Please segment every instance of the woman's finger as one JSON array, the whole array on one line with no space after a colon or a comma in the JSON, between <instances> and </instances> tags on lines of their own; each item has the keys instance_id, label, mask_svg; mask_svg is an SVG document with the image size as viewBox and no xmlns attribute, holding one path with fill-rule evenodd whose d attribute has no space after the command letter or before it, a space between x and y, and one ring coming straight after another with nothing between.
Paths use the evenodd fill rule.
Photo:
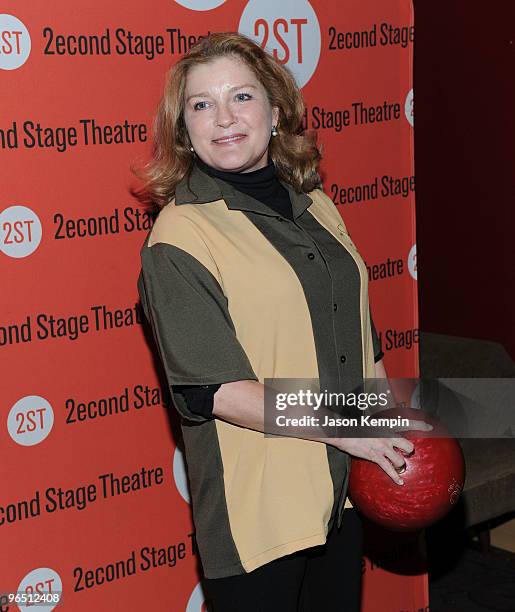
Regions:
<instances>
[{"instance_id":1,"label":"woman's finger","mask_svg":"<svg viewBox=\"0 0 515 612\"><path fill-rule=\"evenodd\" d=\"M414 443L409 440L403 437L399 437L397 438L393 438L389 439L390 444L391 442L391 447L395 447L409 455L413 452L414 448Z\"/></svg>"},{"instance_id":2,"label":"woman's finger","mask_svg":"<svg viewBox=\"0 0 515 612\"><path fill-rule=\"evenodd\" d=\"M398 473L398 469L403 467L406 463L405 458L393 449L386 449L385 455L391 462Z\"/></svg>"},{"instance_id":3,"label":"woman's finger","mask_svg":"<svg viewBox=\"0 0 515 612\"><path fill-rule=\"evenodd\" d=\"M391 462L381 453L373 449L371 452L373 457L372 460L379 465L392 480L397 484L402 485L403 481L402 479L396 471Z\"/></svg>"}]
</instances>

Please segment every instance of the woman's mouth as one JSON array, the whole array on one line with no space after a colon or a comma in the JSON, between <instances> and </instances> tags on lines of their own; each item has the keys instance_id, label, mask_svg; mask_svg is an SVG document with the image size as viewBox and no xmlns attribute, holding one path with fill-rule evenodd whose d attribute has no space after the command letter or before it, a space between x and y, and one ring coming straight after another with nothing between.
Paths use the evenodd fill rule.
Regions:
<instances>
[{"instance_id":1,"label":"woman's mouth","mask_svg":"<svg viewBox=\"0 0 515 612\"><path fill-rule=\"evenodd\" d=\"M225 136L212 140L213 143L219 145L224 145L241 142L247 135L238 133L239 134L233 134Z\"/></svg>"}]
</instances>

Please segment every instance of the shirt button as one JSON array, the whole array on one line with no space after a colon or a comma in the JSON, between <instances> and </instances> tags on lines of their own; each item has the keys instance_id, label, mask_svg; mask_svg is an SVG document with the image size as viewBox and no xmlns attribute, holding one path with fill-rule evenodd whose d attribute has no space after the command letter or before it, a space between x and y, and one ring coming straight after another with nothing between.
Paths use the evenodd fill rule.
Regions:
<instances>
[{"instance_id":1,"label":"shirt button","mask_svg":"<svg viewBox=\"0 0 515 612\"><path fill-rule=\"evenodd\" d=\"M334 303L333 306L333 311L336 311L338 307L337 303Z\"/></svg>"},{"instance_id":2,"label":"shirt button","mask_svg":"<svg viewBox=\"0 0 515 612\"><path fill-rule=\"evenodd\" d=\"M307 259L313 260L315 257L314 253L310 252L311 253L308 253L307 257L309 258Z\"/></svg>"},{"instance_id":3,"label":"shirt button","mask_svg":"<svg viewBox=\"0 0 515 612\"><path fill-rule=\"evenodd\" d=\"M345 363L346 361L346 357L345 355L341 355L340 358L341 363Z\"/></svg>"}]
</instances>

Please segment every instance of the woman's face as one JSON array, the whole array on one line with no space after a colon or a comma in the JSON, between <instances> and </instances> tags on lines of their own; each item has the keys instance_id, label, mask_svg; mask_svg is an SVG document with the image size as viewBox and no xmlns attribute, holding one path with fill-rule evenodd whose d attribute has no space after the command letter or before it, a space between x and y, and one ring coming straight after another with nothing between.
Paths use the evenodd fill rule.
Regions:
<instances>
[{"instance_id":1,"label":"woman's face","mask_svg":"<svg viewBox=\"0 0 515 612\"><path fill-rule=\"evenodd\" d=\"M277 108L272 108L265 90L250 68L238 59L231 57L219 57L205 64L199 64L190 68L186 81L185 94L184 117L191 144L199 158L207 164L221 171L248 172L267 166L268 145L272 126L277 124L279 113Z\"/></svg>"}]
</instances>

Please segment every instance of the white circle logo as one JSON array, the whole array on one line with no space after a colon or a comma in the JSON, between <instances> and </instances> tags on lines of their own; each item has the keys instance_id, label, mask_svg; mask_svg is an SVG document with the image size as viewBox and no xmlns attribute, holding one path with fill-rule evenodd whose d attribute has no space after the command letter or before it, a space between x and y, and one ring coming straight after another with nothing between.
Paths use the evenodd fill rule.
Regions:
<instances>
[{"instance_id":1,"label":"white circle logo","mask_svg":"<svg viewBox=\"0 0 515 612\"><path fill-rule=\"evenodd\" d=\"M408 93L405 102L405 114L408 121L413 128L414 124L414 103L413 88Z\"/></svg>"},{"instance_id":2,"label":"white circle logo","mask_svg":"<svg viewBox=\"0 0 515 612\"><path fill-rule=\"evenodd\" d=\"M210 10L216 8L221 5L224 4L225 0L175 0L176 3L186 8L197 11L205 11Z\"/></svg>"},{"instance_id":3,"label":"white circle logo","mask_svg":"<svg viewBox=\"0 0 515 612\"><path fill-rule=\"evenodd\" d=\"M308 0L250 0L243 11L239 25L239 31L256 42L293 73L299 87L303 87L310 79L315 71L319 60L321 48L321 37L319 24L316 14Z\"/></svg>"},{"instance_id":4,"label":"white circle logo","mask_svg":"<svg viewBox=\"0 0 515 612\"><path fill-rule=\"evenodd\" d=\"M184 455L177 445L174 452L173 463L173 473L175 482L177 489L182 497L187 503L191 503L190 498L189 488L184 459Z\"/></svg>"},{"instance_id":5,"label":"white circle logo","mask_svg":"<svg viewBox=\"0 0 515 612\"><path fill-rule=\"evenodd\" d=\"M8 432L13 440L18 444L25 446L32 446L38 444L46 438L52 429L54 421L54 415L52 407L48 401L42 397L38 396L25 396L16 402L12 407L9 413L7 421Z\"/></svg>"},{"instance_id":6,"label":"white circle logo","mask_svg":"<svg viewBox=\"0 0 515 612\"><path fill-rule=\"evenodd\" d=\"M17 18L8 14L0 14L0 69L9 70L13 70L18 68L24 64L30 55L31 47L31 40L27 27Z\"/></svg>"},{"instance_id":7,"label":"white circle logo","mask_svg":"<svg viewBox=\"0 0 515 612\"><path fill-rule=\"evenodd\" d=\"M62 581L58 573L49 568L37 568L28 573L22 580L19 585L17 590L21 592L26 593L28 597L36 595L47 603L37 603L37 609L41 612L49 612L54 609L59 602L62 594ZM34 609L34 604L27 605L17 604L21 612L29 612Z\"/></svg>"},{"instance_id":8,"label":"white circle logo","mask_svg":"<svg viewBox=\"0 0 515 612\"><path fill-rule=\"evenodd\" d=\"M192 592L187 604L186 612L206 612L207 608L205 602L204 594L203 593L200 581L195 587Z\"/></svg>"},{"instance_id":9,"label":"white circle logo","mask_svg":"<svg viewBox=\"0 0 515 612\"><path fill-rule=\"evenodd\" d=\"M29 208L24 206L15 205L7 208L0 214L0 250L10 257L17 258L22 258L32 254L39 246L42 236L42 225L40 220L36 213Z\"/></svg>"},{"instance_id":10,"label":"white circle logo","mask_svg":"<svg viewBox=\"0 0 515 612\"><path fill-rule=\"evenodd\" d=\"M417 281L417 259L416 244L414 244L411 249L409 253L407 262L409 271L412 277Z\"/></svg>"}]
</instances>

